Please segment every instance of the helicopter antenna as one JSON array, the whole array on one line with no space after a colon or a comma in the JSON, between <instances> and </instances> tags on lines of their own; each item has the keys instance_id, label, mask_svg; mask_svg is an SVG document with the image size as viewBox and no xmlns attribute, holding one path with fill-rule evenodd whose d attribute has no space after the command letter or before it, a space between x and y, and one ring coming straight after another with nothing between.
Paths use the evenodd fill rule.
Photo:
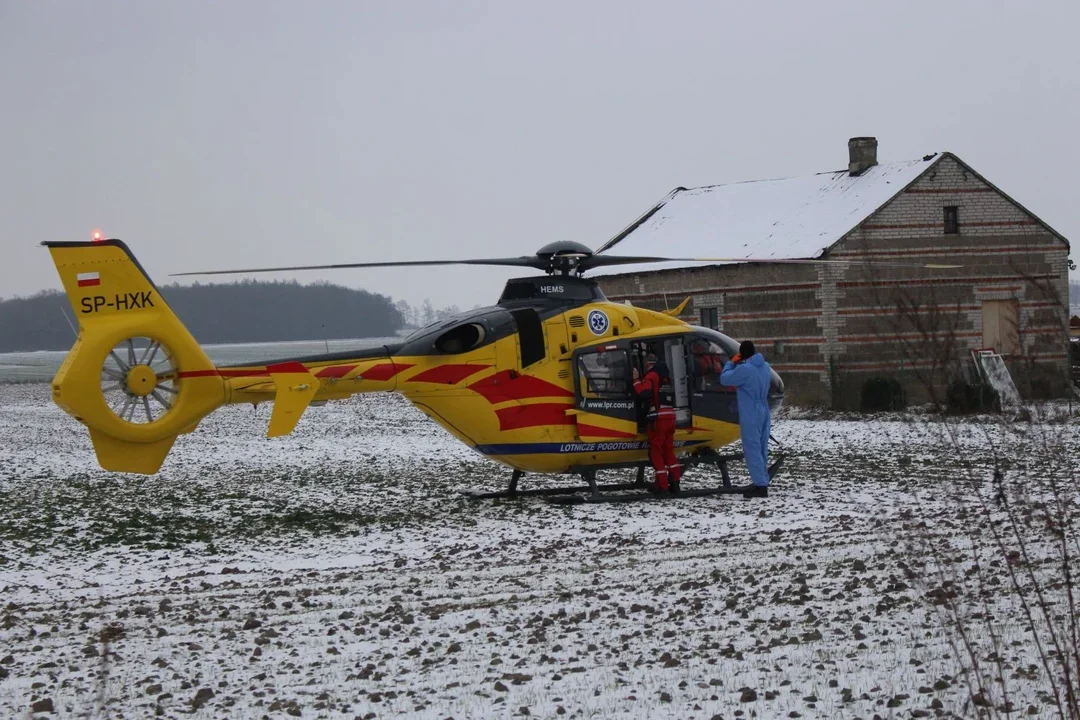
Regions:
<instances>
[{"instance_id":1,"label":"helicopter antenna","mask_svg":"<svg viewBox=\"0 0 1080 720\"><path fill-rule=\"evenodd\" d=\"M60 306L60 310L68 324L71 328L77 339L78 336L78 332L67 315L65 310L64 310L63 306Z\"/></svg>"}]
</instances>

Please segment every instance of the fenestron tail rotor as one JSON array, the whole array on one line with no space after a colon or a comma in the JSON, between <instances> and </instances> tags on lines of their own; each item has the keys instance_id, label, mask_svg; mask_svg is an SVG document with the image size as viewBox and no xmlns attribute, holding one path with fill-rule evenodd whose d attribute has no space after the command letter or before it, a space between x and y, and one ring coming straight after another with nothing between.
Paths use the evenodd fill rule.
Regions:
<instances>
[{"instance_id":1,"label":"fenestron tail rotor","mask_svg":"<svg viewBox=\"0 0 1080 720\"><path fill-rule=\"evenodd\" d=\"M179 395L178 376L178 367L172 352L161 341L147 337L131 337L118 343L105 358L101 370L101 390L107 405L116 417L127 423L140 424L154 423L164 417L175 405Z\"/></svg>"}]
</instances>

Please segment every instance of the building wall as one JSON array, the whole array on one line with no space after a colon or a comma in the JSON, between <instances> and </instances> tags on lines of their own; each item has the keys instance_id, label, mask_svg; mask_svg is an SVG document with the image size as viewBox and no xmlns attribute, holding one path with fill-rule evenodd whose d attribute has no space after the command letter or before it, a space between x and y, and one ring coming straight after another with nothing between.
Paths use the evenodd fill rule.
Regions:
<instances>
[{"instance_id":1,"label":"building wall","mask_svg":"<svg viewBox=\"0 0 1080 720\"><path fill-rule=\"evenodd\" d=\"M875 377L895 377L905 386L909 404L944 399L949 378L961 372L971 350L983 347L983 315L986 301L1005 300L1016 302L1020 351L1005 357L1024 396L1056 396L1064 392L1068 376L1067 337L1067 245L951 156L946 154L906 191L880 209L833 248L832 259L857 258L871 263L860 265L732 265L601 277L601 286L610 298L656 309L674 307L688 295L693 299L680 317L699 325L702 308L717 308L718 329L738 340L751 338L785 380L790 403L859 407L864 383ZM886 266L889 261L962 265L957 270ZM958 234L944 234L945 206L958 207Z\"/></svg>"},{"instance_id":2,"label":"building wall","mask_svg":"<svg viewBox=\"0 0 1080 720\"><path fill-rule=\"evenodd\" d=\"M839 340L832 351L839 380L836 404L857 407L862 385L872 376L897 377L907 388L909 402L943 401L949 379L962 373L972 350L984 347L984 317L988 301L1012 301L1017 311L1017 349L999 347L1022 394L1028 397L1060 396L1068 378L1066 322L1068 248L1058 237L948 154L928 172L834 247L831 257L857 257L863 260L955 264L961 268L936 270L869 265L849 268L836 287ZM958 234L944 234L944 207L958 207Z\"/></svg>"}]
</instances>

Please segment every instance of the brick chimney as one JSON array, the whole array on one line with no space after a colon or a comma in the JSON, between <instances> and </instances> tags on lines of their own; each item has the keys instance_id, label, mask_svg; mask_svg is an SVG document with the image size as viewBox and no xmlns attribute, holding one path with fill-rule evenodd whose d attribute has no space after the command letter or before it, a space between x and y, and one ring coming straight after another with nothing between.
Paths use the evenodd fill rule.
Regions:
<instances>
[{"instance_id":1,"label":"brick chimney","mask_svg":"<svg viewBox=\"0 0 1080 720\"><path fill-rule=\"evenodd\" d=\"M877 164L877 140L873 137L858 137L849 139L848 143L849 155L849 175L854 176L859 176L867 169Z\"/></svg>"}]
</instances>

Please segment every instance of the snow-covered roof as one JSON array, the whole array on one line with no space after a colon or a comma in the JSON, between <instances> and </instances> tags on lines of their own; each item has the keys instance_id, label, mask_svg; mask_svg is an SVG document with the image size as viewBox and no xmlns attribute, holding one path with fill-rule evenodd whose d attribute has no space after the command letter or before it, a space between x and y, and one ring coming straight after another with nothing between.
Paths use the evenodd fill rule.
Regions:
<instances>
[{"instance_id":1,"label":"snow-covered roof","mask_svg":"<svg viewBox=\"0 0 1080 720\"><path fill-rule=\"evenodd\" d=\"M939 153L915 160L876 165L853 177L846 170L799 177L734 183L673 191L638 224L601 248L601 253L615 255L655 255L684 258L792 259L816 257L887 202L942 157ZM643 265L612 266L590 272L591 276L620 274L716 264L705 262L672 262Z\"/></svg>"}]
</instances>

